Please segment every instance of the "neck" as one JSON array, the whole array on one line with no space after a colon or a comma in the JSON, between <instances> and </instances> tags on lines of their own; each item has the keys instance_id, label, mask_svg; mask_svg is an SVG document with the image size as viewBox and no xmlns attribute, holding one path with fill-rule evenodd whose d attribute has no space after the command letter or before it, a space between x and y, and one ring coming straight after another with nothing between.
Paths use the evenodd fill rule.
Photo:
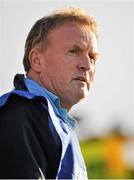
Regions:
<instances>
[{"instance_id":1,"label":"neck","mask_svg":"<svg viewBox=\"0 0 134 180\"><path fill-rule=\"evenodd\" d=\"M54 92L46 86L42 85L42 83L39 78L39 75L36 74L30 71L27 73L27 77L38 83L39 85L45 88L49 91L53 93L60 98L60 104L61 108L67 109L68 112L71 108L73 106L71 105L65 101Z\"/></svg>"},{"instance_id":2,"label":"neck","mask_svg":"<svg viewBox=\"0 0 134 180\"><path fill-rule=\"evenodd\" d=\"M72 105L70 105L64 102L60 99L60 104L62 108L67 109L68 113L71 109L72 107Z\"/></svg>"}]
</instances>

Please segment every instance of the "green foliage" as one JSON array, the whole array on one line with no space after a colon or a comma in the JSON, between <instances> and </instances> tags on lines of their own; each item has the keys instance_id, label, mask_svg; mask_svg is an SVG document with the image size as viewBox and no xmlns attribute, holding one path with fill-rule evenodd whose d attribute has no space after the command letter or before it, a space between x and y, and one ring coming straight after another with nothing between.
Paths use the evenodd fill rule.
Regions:
<instances>
[{"instance_id":1,"label":"green foliage","mask_svg":"<svg viewBox=\"0 0 134 180\"><path fill-rule=\"evenodd\" d=\"M81 149L86 165L88 174L88 178L91 179L116 179L120 178L124 179L132 178L132 171L128 169L122 170L124 171L116 172L110 172L108 168L107 161L105 157L105 152L106 154L105 148L106 150L106 144L104 140L102 139L93 139L95 140L88 141L84 141L80 143Z\"/></svg>"}]
</instances>

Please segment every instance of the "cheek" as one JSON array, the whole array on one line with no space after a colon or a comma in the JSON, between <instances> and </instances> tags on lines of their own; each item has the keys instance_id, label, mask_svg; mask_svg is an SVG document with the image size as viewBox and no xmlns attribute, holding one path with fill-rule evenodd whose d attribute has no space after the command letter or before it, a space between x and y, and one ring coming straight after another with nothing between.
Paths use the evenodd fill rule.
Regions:
<instances>
[{"instance_id":1,"label":"cheek","mask_svg":"<svg viewBox=\"0 0 134 180\"><path fill-rule=\"evenodd\" d=\"M70 85L72 74L69 68L63 68L62 70L61 68L59 72L59 68L56 76L56 78L57 82L61 88L65 89Z\"/></svg>"},{"instance_id":2,"label":"cheek","mask_svg":"<svg viewBox=\"0 0 134 180\"><path fill-rule=\"evenodd\" d=\"M57 72L57 79L60 83L65 85L69 80L69 75L67 71L66 73L66 70L61 71L63 70L61 70Z\"/></svg>"},{"instance_id":3,"label":"cheek","mask_svg":"<svg viewBox=\"0 0 134 180\"><path fill-rule=\"evenodd\" d=\"M56 67L56 65L52 67L51 66L48 73L51 77L50 76L51 80L55 81L56 84L61 84L59 85L65 86L65 85L67 82L69 78L69 74L64 67L65 66L59 66L57 65Z\"/></svg>"}]
</instances>

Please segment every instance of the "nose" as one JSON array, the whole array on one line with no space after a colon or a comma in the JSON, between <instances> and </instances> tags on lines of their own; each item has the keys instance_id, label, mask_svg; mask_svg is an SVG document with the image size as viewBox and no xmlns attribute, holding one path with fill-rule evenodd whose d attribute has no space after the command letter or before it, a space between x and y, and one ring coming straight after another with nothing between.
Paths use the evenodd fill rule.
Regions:
<instances>
[{"instance_id":1,"label":"nose","mask_svg":"<svg viewBox=\"0 0 134 180\"><path fill-rule=\"evenodd\" d=\"M87 57L83 57L79 62L78 66L79 70L84 71L89 71L94 70L94 66L91 62L91 60L89 56L85 56Z\"/></svg>"}]
</instances>

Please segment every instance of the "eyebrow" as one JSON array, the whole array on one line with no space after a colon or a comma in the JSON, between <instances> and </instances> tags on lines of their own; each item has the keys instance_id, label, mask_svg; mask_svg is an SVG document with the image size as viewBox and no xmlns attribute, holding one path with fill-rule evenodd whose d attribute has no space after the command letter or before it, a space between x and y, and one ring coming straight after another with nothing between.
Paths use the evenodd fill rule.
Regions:
<instances>
[{"instance_id":1,"label":"eyebrow","mask_svg":"<svg viewBox=\"0 0 134 180\"><path fill-rule=\"evenodd\" d=\"M85 49L78 45L74 45L70 48L74 48L78 50L82 50Z\"/></svg>"}]
</instances>

